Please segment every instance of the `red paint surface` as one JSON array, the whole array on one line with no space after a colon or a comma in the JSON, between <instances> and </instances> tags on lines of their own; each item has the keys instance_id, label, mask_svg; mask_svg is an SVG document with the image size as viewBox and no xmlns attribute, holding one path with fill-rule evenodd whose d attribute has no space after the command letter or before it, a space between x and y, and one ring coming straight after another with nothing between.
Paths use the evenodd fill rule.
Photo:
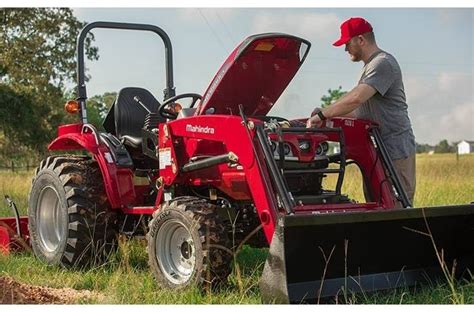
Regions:
<instances>
[{"instance_id":1,"label":"red paint surface","mask_svg":"<svg viewBox=\"0 0 474 312\"><path fill-rule=\"evenodd\" d=\"M0 218L0 253L7 255L12 251L19 250L23 248L16 238L17 234L16 219L12 217L6 218ZM29 244L28 217L20 217L20 226L22 235L22 239L28 244Z\"/></svg>"},{"instance_id":2,"label":"red paint surface","mask_svg":"<svg viewBox=\"0 0 474 312\"><path fill-rule=\"evenodd\" d=\"M299 69L301 62L299 53L302 42L299 38L276 34L271 37L249 37L236 47L218 71L203 96L203 100L199 107L197 114L205 114L208 109L213 108L214 114L239 115L238 105L243 104L245 114L249 116L266 115Z\"/></svg>"}]
</instances>

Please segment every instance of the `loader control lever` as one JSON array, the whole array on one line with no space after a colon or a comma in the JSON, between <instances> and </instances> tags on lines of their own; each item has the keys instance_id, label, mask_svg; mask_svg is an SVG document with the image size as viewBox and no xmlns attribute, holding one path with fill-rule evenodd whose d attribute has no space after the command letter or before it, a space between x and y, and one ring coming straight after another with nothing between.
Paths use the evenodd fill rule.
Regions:
<instances>
[{"instance_id":1,"label":"loader control lever","mask_svg":"<svg viewBox=\"0 0 474 312\"><path fill-rule=\"evenodd\" d=\"M141 100L139 96L134 96L133 100L139 104L145 111L147 111L148 114L151 114L152 113Z\"/></svg>"},{"instance_id":2,"label":"loader control lever","mask_svg":"<svg viewBox=\"0 0 474 312\"><path fill-rule=\"evenodd\" d=\"M185 98L191 98L192 100L190 107L191 108L194 106L197 101L202 99L202 96L200 94L192 93L183 93L185 94L180 94L169 98L161 104L158 110L159 115L160 115L165 118L170 119L176 119L179 113L173 112L170 109L171 105L175 103L177 100Z\"/></svg>"}]
</instances>

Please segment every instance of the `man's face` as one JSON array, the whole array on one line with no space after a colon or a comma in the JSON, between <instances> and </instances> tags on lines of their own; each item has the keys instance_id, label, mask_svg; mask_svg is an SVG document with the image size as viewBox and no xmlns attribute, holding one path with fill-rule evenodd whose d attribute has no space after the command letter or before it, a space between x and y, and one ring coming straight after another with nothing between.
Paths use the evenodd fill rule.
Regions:
<instances>
[{"instance_id":1,"label":"man's face","mask_svg":"<svg viewBox=\"0 0 474 312\"><path fill-rule=\"evenodd\" d=\"M358 37L354 37L345 44L345 51L347 51L348 52L350 57L353 62L357 62L361 61L362 57L362 48L360 44L361 42L360 38L357 36Z\"/></svg>"}]
</instances>

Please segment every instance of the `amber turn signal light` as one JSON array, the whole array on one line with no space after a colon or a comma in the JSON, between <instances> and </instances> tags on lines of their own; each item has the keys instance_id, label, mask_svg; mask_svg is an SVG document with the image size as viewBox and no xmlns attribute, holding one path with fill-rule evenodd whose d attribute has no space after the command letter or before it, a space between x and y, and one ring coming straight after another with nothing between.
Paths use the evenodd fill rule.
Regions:
<instances>
[{"instance_id":1,"label":"amber turn signal light","mask_svg":"<svg viewBox=\"0 0 474 312\"><path fill-rule=\"evenodd\" d=\"M65 107L66 112L71 113L69 114L74 114L78 113L80 109L80 105L78 101L74 100L70 100L66 102Z\"/></svg>"}]
</instances>

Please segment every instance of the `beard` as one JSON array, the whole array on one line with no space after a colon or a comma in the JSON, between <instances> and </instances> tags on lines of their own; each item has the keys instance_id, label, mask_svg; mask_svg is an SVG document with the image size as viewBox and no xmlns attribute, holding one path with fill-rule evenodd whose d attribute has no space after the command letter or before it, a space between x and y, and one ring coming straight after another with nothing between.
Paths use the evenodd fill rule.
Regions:
<instances>
[{"instance_id":1,"label":"beard","mask_svg":"<svg viewBox=\"0 0 474 312\"><path fill-rule=\"evenodd\" d=\"M353 44L348 48L346 48L346 53L347 51L349 55L352 62L358 62L362 60L362 48L357 44Z\"/></svg>"},{"instance_id":2,"label":"beard","mask_svg":"<svg viewBox=\"0 0 474 312\"><path fill-rule=\"evenodd\" d=\"M352 53L349 52L349 55L352 62L357 62L361 61L362 54L361 51L355 51Z\"/></svg>"}]
</instances>

